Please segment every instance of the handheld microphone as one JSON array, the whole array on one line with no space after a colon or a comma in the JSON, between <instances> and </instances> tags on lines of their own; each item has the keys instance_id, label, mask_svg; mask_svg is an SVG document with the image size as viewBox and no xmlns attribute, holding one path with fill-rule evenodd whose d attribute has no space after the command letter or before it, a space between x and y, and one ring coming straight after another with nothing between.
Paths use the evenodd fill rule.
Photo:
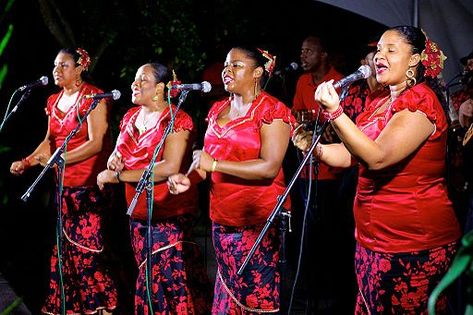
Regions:
<instances>
[{"instance_id":1,"label":"handheld microphone","mask_svg":"<svg viewBox=\"0 0 473 315\"><path fill-rule=\"evenodd\" d=\"M342 88L343 88L358 80L363 79L367 79L371 74L371 68L367 65L361 65L358 70L351 74L334 83L334 85L333 85L335 89Z\"/></svg>"},{"instance_id":2,"label":"handheld microphone","mask_svg":"<svg viewBox=\"0 0 473 315\"><path fill-rule=\"evenodd\" d=\"M106 98L111 98L114 100L120 99L121 95L120 91L116 90L112 90L111 92L107 93L101 93L85 95L84 98L88 99L92 99L96 100Z\"/></svg>"},{"instance_id":3,"label":"handheld microphone","mask_svg":"<svg viewBox=\"0 0 473 315\"><path fill-rule=\"evenodd\" d=\"M18 91L24 91L24 90L33 88L37 86L46 85L48 84L48 77L46 76L42 76L42 77L35 81L22 86L18 88Z\"/></svg>"},{"instance_id":4,"label":"handheld microphone","mask_svg":"<svg viewBox=\"0 0 473 315\"><path fill-rule=\"evenodd\" d=\"M291 62L289 65L282 69L275 71L274 70L274 75L279 76L287 72L290 72L295 71L299 69L299 65L295 62Z\"/></svg>"},{"instance_id":5,"label":"handheld microphone","mask_svg":"<svg viewBox=\"0 0 473 315\"><path fill-rule=\"evenodd\" d=\"M206 81L201 82L203 83L182 84L173 85L172 88L174 89L183 90L187 90L191 91L193 90L200 91L204 93L207 93L211 91L212 87L210 83Z\"/></svg>"}]
</instances>

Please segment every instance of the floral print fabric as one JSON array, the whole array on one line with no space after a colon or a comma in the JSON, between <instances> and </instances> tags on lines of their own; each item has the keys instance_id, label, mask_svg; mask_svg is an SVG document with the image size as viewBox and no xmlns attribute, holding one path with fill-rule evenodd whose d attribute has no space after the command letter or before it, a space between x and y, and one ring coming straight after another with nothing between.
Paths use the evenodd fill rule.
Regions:
<instances>
[{"instance_id":1,"label":"floral print fabric","mask_svg":"<svg viewBox=\"0 0 473 315\"><path fill-rule=\"evenodd\" d=\"M106 198L97 188L83 187L64 187L62 199L63 245L62 251L63 277L66 313L83 314L93 314L102 309L112 310L116 308L117 302L117 292L109 272L106 267L104 251L104 242L102 234L102 218L107 202ZM51 276L48 295L42 312L48 314L61 314L61 292L58 265L57 247L55 245L51 259Z\"/></svg>"},{"instance_id":2,"label":"floral print fabric","mask_svg":"<svg viewBox=\"0 0 473 315\"><path fill-rule=\"evenodd\" d=\"M277 313L279 309L279 292L280 274L278 269L279 249L280 244L277 230L274 226L269 228L260 245L244 270L241 276L237 275L238 270L244 261L260 233L263 225L247 227L230 227L213 223L213 239L218 270L215 287L212 314L244 314Z\"/></svg>"},{"instance_id":3,"label":"floral print fabric","mask_svg":"<svg viewBox=\"0 0 473 315\"><path fill-rule=\"evenodd\" d=\"M151 276L151 292L152 306L154 314L208 314L210 310L211 292L211 286L201 260L199 249L195 243L191 242L189 234L191 229L192 217L187 215L161 220L152 224L151 233L153 246L151 260L152 269ZM148 226L139 221L131 220L131 233L132 245L139 271L136 283L135 304L135 314L144 315L150 313L146 282L147 266L147 236Z\"/></svg>"},{"instance_id":4,"label":"floral print fabric","mask_svg":"<svg viewBox=\"0 0 473 315\"><path fill-rule=\"evenodd\" d=\"M447 245L430 250L399 254L391 254L374 252L359 245L356 246L355 263L358 285L362 289L358 294L355 314L398 314L427 315L427 305L430 294L445 274L449 267L457 249L456 241ZM445 295L437 301L437 314L444 314L447 309L447 299Z\"/></svg>"}]
</instances>

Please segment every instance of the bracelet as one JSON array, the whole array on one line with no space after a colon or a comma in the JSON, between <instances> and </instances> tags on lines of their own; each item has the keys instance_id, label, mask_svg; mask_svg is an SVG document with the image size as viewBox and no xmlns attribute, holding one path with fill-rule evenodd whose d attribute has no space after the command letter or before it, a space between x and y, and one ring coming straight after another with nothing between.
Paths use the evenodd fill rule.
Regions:
<instances>
[{"instance_id":1,"label":"bracelet","mask_svg":"<svg viewBox=\"0 0 473 315\"><path fill-rule=\"evenodd\" d=\"M319 144L318 143L315 149L315 158L318 160L320 160L323 154L323 149L321 145Z\"/></svg>"},{"instance_id":2,"label":"bracelet","mask_svg":"<svg viewBox=\"0 0 473 315\"><path fill-rule=\"evenodd\" d=\"M118 182L120 183L121 182L120 177L121 172L117 171L115 171L115 176Z\"/></svg>"},{"instance_id":3,"label":"bracelet","mask_svg":"<svg viewBox=\"0 0 473 315\"><path fill-rule=\"evenodd\" d=\"M323 113L326 120L330 120L332 121L336 119L342 115L344 113L343 108L341 105L338 105L337 109L335 111L331 113L327 111L323 111L325 112Z\"/></svg>"},{"instance_id":4,"label":"bracelet","mask_svg":"<svg viewBox=\"0 0 473 315\"><path fill-rule=\"evenodd\" d=\"M214 172L217 166L218 160L214 159L212 163L211 172Z\"/></svg>"},{"instance_id":5,"label":"bracelet","mask_svg":"<svg viewBox=\"0 0 473 315\"><path fill-rule=\"evenodd\" d=\"M21 161L25 169L26 168L27 168L31 166L30 160L27 158L23 158Z\"/></svg>"}]
</instances>

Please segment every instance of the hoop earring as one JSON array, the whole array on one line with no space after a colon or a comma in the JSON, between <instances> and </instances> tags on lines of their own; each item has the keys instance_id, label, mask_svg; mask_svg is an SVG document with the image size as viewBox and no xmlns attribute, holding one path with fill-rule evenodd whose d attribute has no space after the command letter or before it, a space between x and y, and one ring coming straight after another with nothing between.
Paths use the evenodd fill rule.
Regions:
<instances>
[{"instance_id":1,"label":"hoop earring","mask_svg":"<svg viewBox=\"0 0 473 315\"><path fill-rule=\"evenodd\" d=\"M407 86L410 87L414 87L412 86L416 85L416 80L414 70L410 69L409 68L406 72L407 82Z\"/></svg>"},{"instance_id":2,"label":"hoop earring","mask_svg":"<svg viewBox=\"0 0 473 315\"><path fill-rule=\"evenodd\" d=\"M158 99L158 95L154 95L152 98L152 101L156 102L157 100L158 102L159 97Z\"/></svg>"},{"instance_id":3,"label":"hoop earring","mask_svg":"<svg viewBox=\"0 0 473 315\"><path fill-rule=\"evenodd\" d=\"M258 88L258 83L257 78L254 78L254 99L256 99L256 97L257 97L259 93Z\"/></svg>"},{"instance_id":4,"label":"hoop earring","mask_svg":"<svg viewBox=\"0 0 473 315\"><path fill-rule=\"evenodd\" d=\"M75 84L76 87L78 87L82 84L82 80L81 79L77 79L74 84Z\"/></svg>"}]
</instances>

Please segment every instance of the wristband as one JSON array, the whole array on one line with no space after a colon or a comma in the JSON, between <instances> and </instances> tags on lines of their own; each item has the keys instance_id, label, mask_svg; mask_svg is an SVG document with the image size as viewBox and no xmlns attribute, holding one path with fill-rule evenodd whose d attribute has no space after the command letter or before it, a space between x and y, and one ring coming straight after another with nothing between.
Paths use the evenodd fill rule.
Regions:
<instances>
[{"instance_id":1,"label":"wristband","mask_svg":"<svg viewBox=\"0 0 473 315\"><path fill-rule=\"evenodd\" d=\"M121 182L120 177L121 172L117 171L115 171L115 176L118 182L120 183Z\"/></svg>"},{"instance_id":2,"label":"wristband","mask_svg":"<svg viewBox=\"0 0 473 315\"><path fill-rule=\"evenodd\" d=\"M28 158L23 158L21 161L25 169L26 168L27 168L31 166L31 164Z\"/></svg>"},{"instance_id":3,"label":"wristband","mask_svg":"<svg viewBox=\"0 0 473 315\"><path fill-rule=\"evenodd\" d=\"M320 160L323 154L323 149L321 145L319 144L317 144L315 150L315 158L318 160Z\"/></svg>"},{"instance_id":4,"label":"wristband","mask_svg":"<svg viewBox=\"0 0 473 315\"><path fill-rule=\"evenodd\" d=\"M344 113L343 108L343 107L339 105L335 111L331 113L327 111L324 111L324 117L327 119L325 120L330 120L332 121L336 119L342 115Z\"/></svg>"},{"instance_id":5,"label":"wristband","mask_svg":"<svg viewBox=\"0 0 473 315\"><path fill-rule=\"evenodd\" d=\"M218 160L214 159L212 163L211 172L214 172L217 166Z\"/></svg>"}]
</instances>

